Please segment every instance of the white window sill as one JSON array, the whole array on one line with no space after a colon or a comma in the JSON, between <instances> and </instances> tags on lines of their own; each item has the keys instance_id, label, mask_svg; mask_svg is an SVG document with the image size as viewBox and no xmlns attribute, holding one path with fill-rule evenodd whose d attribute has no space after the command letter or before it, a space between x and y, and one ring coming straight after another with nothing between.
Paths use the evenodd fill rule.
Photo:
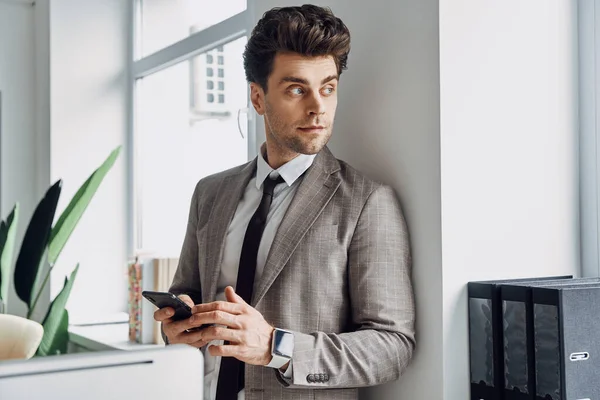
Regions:
<instances>
[{"instance_id":1,"label":"white window sill","mask_svg":"<svg viewBox=\"0 0 600 400\"><path fill-rule=\"evenodd\" d=\"M124 323L128 322L129 318L128 313L124 312L119 312L115 313L98 315L94 313L90 314L90 313L77 314L75 313L69 312L69 326L100 325L118 323Z\"/></svg>"},{"instance_id":2,"label":"white window sill","mask_svg":"<svg viewBox=\"0 0 600 400\"><path fill-rule=\"evenodd\" d=\"M69 341L76 345L91 351L122 350L136 350L162 347L165 345L147 344L141 344L130 342L128 338L129 330L129 324L125 322L90 325L82 325L76 326L72 324L69 328Z\"/></svg>"}]
</instances>

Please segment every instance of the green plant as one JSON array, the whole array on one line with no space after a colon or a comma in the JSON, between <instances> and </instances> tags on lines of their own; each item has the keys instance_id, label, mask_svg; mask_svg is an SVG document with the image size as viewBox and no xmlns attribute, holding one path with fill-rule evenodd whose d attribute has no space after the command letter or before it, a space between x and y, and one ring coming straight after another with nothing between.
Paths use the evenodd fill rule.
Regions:
<instances>
[{"instance_id":1,"label":"green plant","mask_svg":"<svg viewBox=\"0 0 600 400\"><path fill-rule=\"evenodd\" d=\"M61 252L102 181L117 159L121 148L117 147L99 168L95 170L79 189L53 226L54 217L62 186L62 180L58 181L50 187L37 206L26 230L14 268L14 285L17 295L28 307L27 318L31 319L43 291L47 284L52 270ZM78 263L69 278L65 278L64 286L51 303L42 321L44 334L36 355L48 355L66 352L68 340L68 313L65 307L79 268ZM18 223L19 207L17 203L5 221L0 222L0 312L5 312L15 243L16 227ZM44 257L49 265L42 280Z\"/></svg>"}]
</instances>

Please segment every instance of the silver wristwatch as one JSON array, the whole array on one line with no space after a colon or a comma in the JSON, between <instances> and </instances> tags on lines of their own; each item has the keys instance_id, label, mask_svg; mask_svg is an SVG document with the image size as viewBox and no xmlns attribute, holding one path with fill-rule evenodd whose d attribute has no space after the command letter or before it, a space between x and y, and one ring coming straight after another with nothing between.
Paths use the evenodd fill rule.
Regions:
<instances>
[{"instance_id":1,"label":"silver wristwatch","mask_svg":"<svg viewBox=\"0 0 600 400\"><path fill-rule=\"evenodd\" d=\"M280 368L290 361L292 358L294 347L294 335L291 331L275 328L273 334L271 348L272 361L266 366L273 368Z\"/></svg>"}]
</instances>

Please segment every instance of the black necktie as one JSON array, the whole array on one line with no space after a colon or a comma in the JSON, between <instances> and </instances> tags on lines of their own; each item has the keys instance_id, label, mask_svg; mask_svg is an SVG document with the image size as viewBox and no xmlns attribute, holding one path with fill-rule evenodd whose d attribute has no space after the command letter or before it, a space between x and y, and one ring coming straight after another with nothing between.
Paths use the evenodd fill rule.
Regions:
<instances>
[{"instance_id":1,"label":"black necktie","mask_svg":"<svg viewBox=\"0 0 600 400\"><path fill-rule=\"evenodd\" d=\"M277 185L284 182L283 178L280 176L275 179L267 178L263 185L263 195L259 206L250 221L245 234L241 254L236 285L236 293L243 298L246 303L251 304L258 252L261 239L273 197L274 188ZM233 357L222 357L221 362L217 385L216 400L236 400L239 391L244 388L244 363Z\"/></svg>"}]
</instances>

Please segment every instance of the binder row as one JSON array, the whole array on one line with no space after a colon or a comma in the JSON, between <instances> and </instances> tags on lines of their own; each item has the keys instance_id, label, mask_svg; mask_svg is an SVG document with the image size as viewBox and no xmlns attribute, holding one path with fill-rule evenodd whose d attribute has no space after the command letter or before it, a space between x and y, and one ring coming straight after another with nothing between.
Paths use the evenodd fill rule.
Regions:
<instances>
[{"instance_id":1,"label":"binder row","mask_svg":"<svg viewBox=\"0 0 600 400\"><path fill-rule=\"evenodd\" d=\"M471 400L585 400L600 399L600 278L574 278L570 276L551 277L475 282L468 283L469 331Z\"/></svg>"}]
</instances>

